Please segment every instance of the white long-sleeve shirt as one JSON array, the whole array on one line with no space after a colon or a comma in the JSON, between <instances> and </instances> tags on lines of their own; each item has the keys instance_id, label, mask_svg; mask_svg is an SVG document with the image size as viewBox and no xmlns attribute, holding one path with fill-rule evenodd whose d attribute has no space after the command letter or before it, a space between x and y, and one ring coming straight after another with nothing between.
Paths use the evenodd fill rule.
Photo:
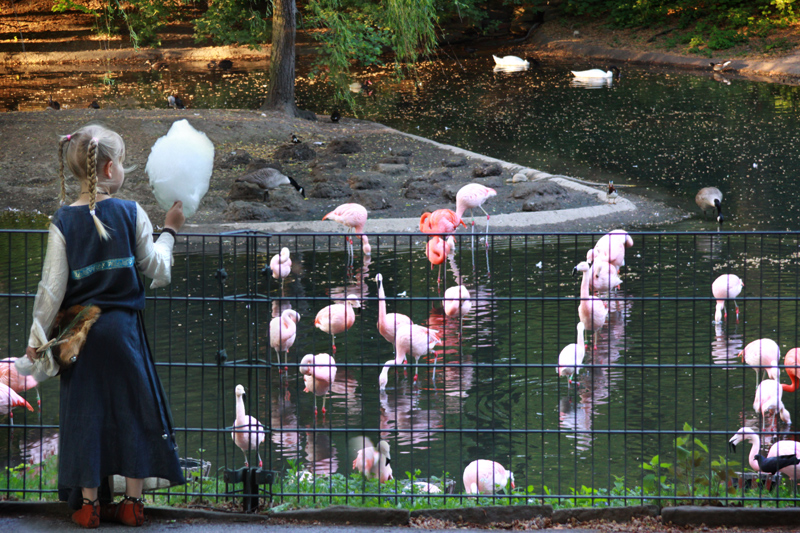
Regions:
<instances>
[{"instance_id":1,"label":"white long-sleeve shirt","mask_svg":"<svg viewBox=\"0 0 800 533\"><path fill-rule=\"evenodd\" d=\"M33 319L28 345L37 348L47 342L47 334L51 329L66 292L69 273L65 239L61 231L52 223L49 227L48 241L42 276L34 302ZM167 286L171 281L172 251L174 244L174 239L170 233L162 233L154 244L152 237L152 225L145 211L137 204L135 257L137 269L152 280L151 289Z\"/></svg>"}]
</instances>

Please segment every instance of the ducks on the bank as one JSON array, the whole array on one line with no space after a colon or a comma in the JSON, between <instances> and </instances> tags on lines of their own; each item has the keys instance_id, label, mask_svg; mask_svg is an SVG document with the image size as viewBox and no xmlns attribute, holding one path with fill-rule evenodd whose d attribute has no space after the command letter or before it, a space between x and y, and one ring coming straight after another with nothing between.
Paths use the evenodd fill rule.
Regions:
<instances>
[{"instance_id":1,"label":"ducks on the bank","mask_svg":"<svg viewBox=\"0 0 800 533\"><path fill-rule=\"evenodd\" d=\"M710 62L709 64L712 69L712 71L717 72L722 72L728 69L731 63L730 59L729 61L719 62L721 63Z\"/></svg>"}]
</instances>

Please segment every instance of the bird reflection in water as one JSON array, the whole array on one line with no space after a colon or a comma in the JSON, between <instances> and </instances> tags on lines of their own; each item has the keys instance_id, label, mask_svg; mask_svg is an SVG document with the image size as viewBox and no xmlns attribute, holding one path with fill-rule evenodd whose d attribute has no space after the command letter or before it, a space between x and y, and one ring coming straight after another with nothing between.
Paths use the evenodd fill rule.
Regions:
<instances>
[{"instance_id":1,"label":"bird reflection in water","mask_svg":"<svg viewBox=\"0 0 800 533\"><path fill-rule=\"evenodd\" d=\"M382 439L395 440L398 446L413 445L418 449L429 449L432 441L437 439L440 433L428 431L432 428L442 428L442 414L433 409L419 409L420 395L410 394L410 384L406 381L395 389L389 392L385 390L380 391L380 427Z\"/></svg>"},{"instance_id":2,"label":"bird reflection in water","mask_svg":"<svg viewBox=\"0 0 800 533\"><path fill-rule=\"evenodd\" d=\"M58 432L43 436L38 439L25 439L20 442L20 447L21 457L24 462L33 465L38 465L45 462L49 458L58 454L59 438ZM39 435L38 431L34 434Z\"/></svg>"},{"instance_id":3,"label":"bird reflection in water","mask_svg":"<svg viewBox=\"0 0 800 533\"><path fill-rule=\"evenodd\" d=\"M715 323L715 337L711 344L711 353L714 363L729 368L741 369L741 364L736 364L739 362L738 355L742 350L744 345L742 334L738 333L738 323L733 332L728 333L722 323Z\"/></svg>"},{"instance_id":4,"label":"bird reflection in water","mask_svg":"<svg viewBox=\"0 0 800 533\"><path fill-rule=\"evenodd\" d=\"M270 415L270 431L271 439L275 446L276 453L285 459L297 460L300 456L299 444L301 436L298 425L297 406L292 400L292 392L289 387L281 389L276 387L272 391Z\"/></svg>"},{"instance_id":5,"label":"bird reflection in water","mask_svg":"<svg viewBox=\"0 0 800 533\"><path fill-rule=\"evenodd\" d=\"M337 472L339 464L337 457L337 450L328 433L323 430L305 432L306 442L305 450L306 454L304 464L306 469L314 476L329 476Z\"/></svg>"}]
</instances>

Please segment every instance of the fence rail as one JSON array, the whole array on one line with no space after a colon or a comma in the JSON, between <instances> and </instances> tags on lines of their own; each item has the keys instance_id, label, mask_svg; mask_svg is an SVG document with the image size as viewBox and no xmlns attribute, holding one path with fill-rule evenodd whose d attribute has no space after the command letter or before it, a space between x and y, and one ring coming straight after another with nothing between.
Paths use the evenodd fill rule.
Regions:
<instances>
[{"instance_id":1,"label":"fence rail","mask_svg":"<svg viewBox=\"0 0 800 533\"><path fill-rule=\"evenodd\" d=\"M427 235L370 234L371 256L341 234L267 234L256 232L178 236L171 286L147 292L146 327L157 367L171 404L188 484L169 488L152 481L150 491L159 502L195 501L214 504L243 500L251 510L261 501L300 506L333 503L419 507L490 503L571 506L718 501L749 505L796 506L795 466L776 476L751 460L751 442L766 457L772 448L800 455L792 422L799 416L797 393L763 385L757 398L757 374L772 373L772 361L738 357L753 340L772 339L779 345L778 376L789 390L795 364L784 360L799 341L800 232L633 233L618 274L621 284L611 292L583 290L581 264L603 234L482 234L456 233L452 254L436 266L426 256ZM58 379L22 393L35 408L0 417L0 497L56 498L58 449ZM23 355L46 245L46 232L0 230L0 349L9 357ZM396 361L396 349L377 329L384 312L402 314L437 333L433 347ZM236 425L236 385L246 389L245 409L264 425L264 441L258 448L241 451L230 435L253 431ZM279 363L270 343L270 322L289 309L299 314L294 342ZM352 326L333 336L314 324L319 311L332 304L353 305ZM725 298L721 321L715 321L717 299L711 285L722 274L736 274L745 285L736 298ZM471 309L461 317L445 313L444 291L456 285L466 286ZM285 247L290 251L292 270L284 280L273 278L269 260ZM558 355L571 344L586 356L569 377ZM578 341L579 304L599 311L603 324L588 321L583 342ZM488 471L489 462L478 463L480 498L474 497L468 466L476 460L494 461L503 467ZM306 354L330 354L335 361L336 375L330 382L331 360L304 361ZM596 258L586 278L609 279ZM376 473L365 477L354 468L370 463ZM420 341L423 330L412 330L410 342ZM756 407L769 394L781 396ZM379 298L378 274L386 294Z\"/></svg>"}]
</instances>

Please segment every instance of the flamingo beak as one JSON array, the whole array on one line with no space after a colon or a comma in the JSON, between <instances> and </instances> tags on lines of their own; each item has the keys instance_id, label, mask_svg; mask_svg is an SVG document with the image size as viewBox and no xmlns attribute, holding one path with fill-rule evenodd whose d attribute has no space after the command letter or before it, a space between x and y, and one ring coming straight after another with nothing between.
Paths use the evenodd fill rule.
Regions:
<instances>
[{"instance_id":1,"label":"flamingo beak","mask_svg":"<svg viewBox=\"0 0 800 533\"><path fill-rule=\"evenodd\" d=\"M732 452L735 452L736 450L736 445L732 442L729 441L729 447Z\"/></svg>"},{"instance_id":2,"label":"flamingo beak","mask_svg":"<svg viewBox=\"0 0 800 533\"><path fill-rule=\"evenodd\" d=\"M578 272L577 267L574 267L572 271L572 275L573 277L577 275Z\"/></svg>"}]
</instances>

